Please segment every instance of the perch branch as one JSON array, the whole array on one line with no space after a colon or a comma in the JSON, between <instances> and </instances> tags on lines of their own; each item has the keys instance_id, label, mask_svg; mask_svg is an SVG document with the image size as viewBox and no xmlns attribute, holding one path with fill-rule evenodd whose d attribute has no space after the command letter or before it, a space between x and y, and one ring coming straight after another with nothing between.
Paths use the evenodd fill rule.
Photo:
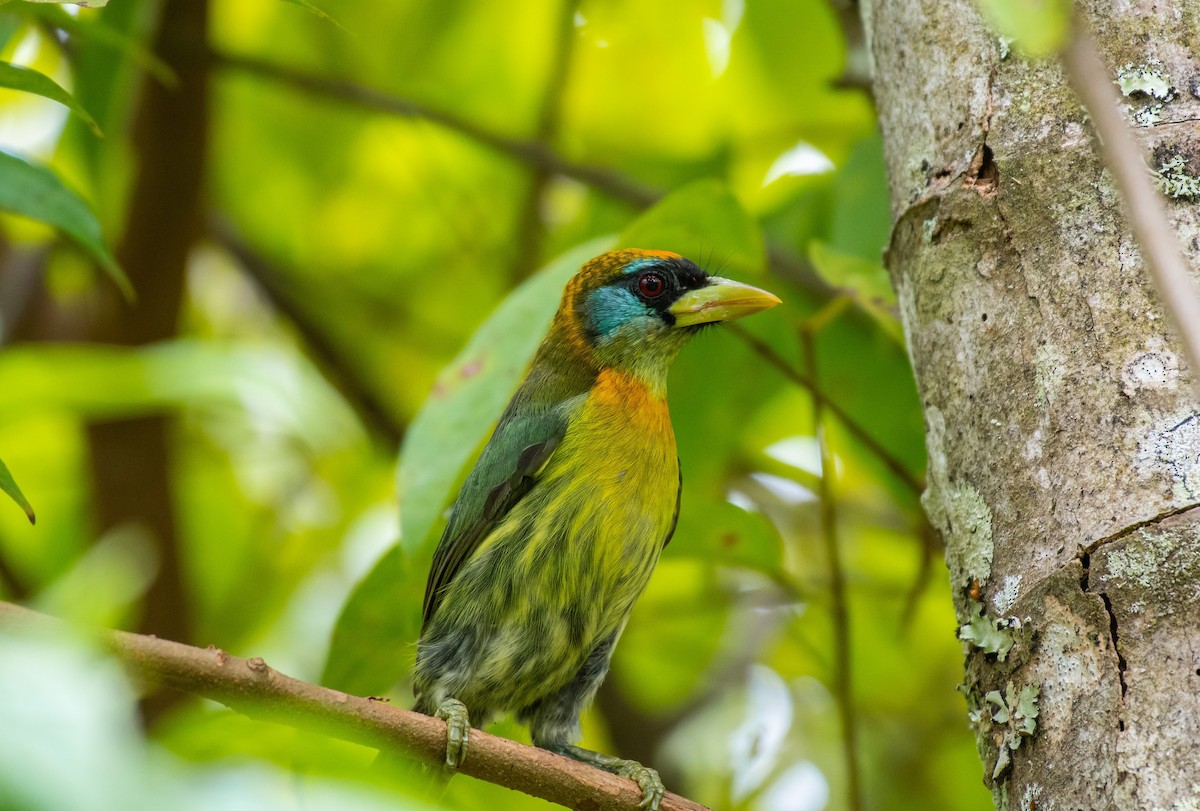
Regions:
<instances>
[{"instance_id":1,"label":"perch branch","mask_svg":"<svg viewBox=\"0 0 1200 811\"><path fill-rule=\"evenodd\" d=\"M1087 109L1099 139L1099 149L1119 188L1135 238L1141 249L1149 273L1181 339L1196 385L1200 387L1200 297L1185 261L1161 198L1152 183L1140 150L1122 116L1116 91L1109 71L1099 55L1094 40L1081 21L1076 20L1070 41L1061 54L1071 85Z\"/></svg>"},{"instance_id":2,"label":"perch branch","mask_svg":"<svg viewBox=\"0 0 1200 811\"><path fill-rule=\"evenodd\" d=\"M261 658L242 659L215 648L202 649L153 637L118 631L100 631L101 642L141 681L216 701L250 718L317 731L353 743L400 753L431 764L442 764L445 755L446 725L441 720L288 677L265 664ZM470 751L459 772L571 808L599 811L628 811L638 807L642 792L634 782L554 754L473 729ZM66 626L60 620L5 602L0 602L0 627L54 630ZM662 799L662 811L708 811L704 807L670 792Z\"/></svg>"}]
</instances>

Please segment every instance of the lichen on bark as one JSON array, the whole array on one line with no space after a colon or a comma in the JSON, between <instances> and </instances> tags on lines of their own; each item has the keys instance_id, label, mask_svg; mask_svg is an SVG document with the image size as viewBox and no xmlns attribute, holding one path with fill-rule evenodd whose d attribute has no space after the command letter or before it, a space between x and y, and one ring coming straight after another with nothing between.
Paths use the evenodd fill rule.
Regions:
<instances>
[{"instance_id":1,"label":"lichen on bark","mask_svg":"<svg viewBox=\"0 0 1200 811\"><path fill-rule=\"evenodd\" d=\"M1200 797L1200 634L1200 449L1200 409L1192 393L1193 380L1143 268L1112 181L1093 150L1087 114L1070 91L1057 64L1003 56L971 0L873 0L863 6L889 174L894 224L886 261L895 289L926 419L929 468L924 506L945 541L951 589L961 624L976 623L982 645L967 644L964 692L976 713L1008 685L1040 685L1038 728L997 772L1000 752L994 736L977 724L983 775L999 805L1023 808L1186 808ZM1117 6L1093 1L1080 4L1117 82L1120 66L1148 66L1172 85L1200 87L1200 71L1189 38L1200 15L1200 0L1137 0ZM1173 161L1183 171L1200 172L1199 94L1145 91L1125 102L1127 119L1152 102L1160 121L1135 129L1151 168ZM1175 201L1169 213L1193 267L1200 266L1200 209ZM988 632L1009 617L1022 619L1006 656Z\"/></svg>"}]
</instances>

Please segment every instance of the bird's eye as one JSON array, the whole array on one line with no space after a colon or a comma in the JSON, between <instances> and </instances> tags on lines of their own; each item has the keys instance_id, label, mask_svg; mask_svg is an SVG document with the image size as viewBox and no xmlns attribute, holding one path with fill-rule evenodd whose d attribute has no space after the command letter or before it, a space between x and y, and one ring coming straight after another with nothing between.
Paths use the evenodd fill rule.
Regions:
<instances>
[{"instance_id":1,"label":"bird's eye","mask_svg":"<svg viewBox=\"0 0 1200 811\"><path fill-rule=\"evenodd\" d=\"M638 280L638 288L640 293L647 298L655 298L661 295L666 289L666 284L664 278L659 273L653 272L648 272L641 275Z\"/></svg>"}]
</instances>

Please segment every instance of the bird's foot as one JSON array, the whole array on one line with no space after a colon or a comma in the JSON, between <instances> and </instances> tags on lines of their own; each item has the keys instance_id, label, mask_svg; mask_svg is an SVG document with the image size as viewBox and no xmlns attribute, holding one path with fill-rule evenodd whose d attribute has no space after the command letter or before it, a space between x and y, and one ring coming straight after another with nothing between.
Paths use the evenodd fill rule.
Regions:
<instances>
[{"instance_id":1,"label":"bird's foot","mask_svg":"<svg viewBox=\"0 0 1200 811\"><path fill-rule=\"evenodd\" d=\"M444 720L447 724L447 744L445 765L448 770L456 770L465 759L467 752L469 739L470 723L466 706L457 699L450 698L443 701L434 713L434 717Z\"/></svg>"},{"instance_id":2,"label":"bird's foot","mask_svg":"<svg viewBox=\"0 0 1200 811\"><path fill-rule=\"evenodd\" d=\"M642 800L639 807L648 811L659 811L660 803L666 791L658 772L635 761L601 754L573 745L548 747L552 751L583 763L596 767L613 774L631 779L638 784L642 792Z\"/></svg>"}]
</instances>

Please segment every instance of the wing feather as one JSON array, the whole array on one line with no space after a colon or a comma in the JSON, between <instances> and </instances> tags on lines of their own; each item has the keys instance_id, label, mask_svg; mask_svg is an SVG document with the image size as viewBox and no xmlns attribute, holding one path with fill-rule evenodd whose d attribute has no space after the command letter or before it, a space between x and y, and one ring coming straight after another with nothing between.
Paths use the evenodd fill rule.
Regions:
<instances>
[{"instance_id":1,"label":"wing feather","mask_svg":"<svg viewBox=\"0 0 1200 811\"><path fill-rule=\"evenodd\" d=\"M465 483L434 555L423 603L423 628L428 625L440 605L446 588L483 541L533 487L539 474L565 435L567 420L555 411L543 411L524 418L507 415L501 422Z\"/></svg>"}]
</instances>

